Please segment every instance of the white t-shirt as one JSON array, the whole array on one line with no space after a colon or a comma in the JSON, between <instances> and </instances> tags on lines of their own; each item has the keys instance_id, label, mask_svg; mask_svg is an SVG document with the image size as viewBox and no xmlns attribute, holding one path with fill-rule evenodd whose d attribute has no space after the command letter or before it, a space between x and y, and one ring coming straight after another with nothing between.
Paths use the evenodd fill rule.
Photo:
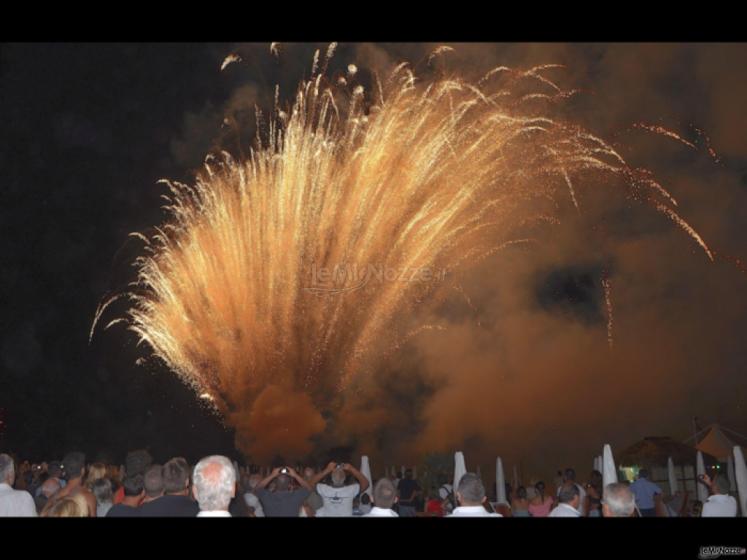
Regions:
<instances>
[{"instance_id":1,"label":"white t-shirt","mask_svg":"<svg viewBox=\"0 0 747 560\"><path fill-rule=\"evenodd\" d=\"M488 512L483 506L461 506L454 509L452 513L446 517L503 517L501 514Z\"/></svg>"},{"instance_id":2,"label":"white t-shirt","mask_svg":"<svg viewBox=\"0 0 747 560\"><path fill-rule=\"evenodd\" d=\"M549 517L580 517L581 513L570 505L565 503L561 503L554 509L550 512Z\"/></svg>"},{"instance_id":3,"label":"white t-shirt","mask_svg":"<svg viewBox=\"0 0 747 560\"><path fill-rule=\"evenodd\" d=\"M399 517L398 514L389 508L379 508L374 506L368 514L363 515L363 517Z\"/></svg>"},{"instance_id":4,"label":"white t-shirt","mask_svg":"<svg viewBox=\"0 0 747 560\"><path fill-rule=\"evenodd\" d=\"M10 485L3 483L0 486L0 517L37 517L37 513L34 501L30 493L26 491L13 489Z\"/></svg>"},{"instance_id":5,"label":"white t-shirt","mask_svg":"<svg viewBox=\"0 0 747 560\"><path fill-rule=\"evenodd\" d=\"M228 511L217 510L215 511L200 511L197 515L197 517L233 517Z\"/></svg>"},{"instance_id":6,"label":"white t-shirt","mask_svg":"<svg viewBox=\"0 0 747 560\"><path fill-rule=\"evenodd\" d=\"M734 497L721 494L717 494L709 497L707 501L703 505L701 517L736 517L737 511L737 503Z\"/></svg>"},{"instance_id":7,"label":"white t-shirt","mask_svg":"<svg viewBox=\"0 0 747 560\"><path fill-rule=\"evenodd\" d=\"M360 491L360 485L357 483L351 485L340 487L335 487L319 483L316 488L318 494L322 497L324 504L320 510L323 517L352 517L353 513L353 501Z\"/></svg>"}]
</instances>

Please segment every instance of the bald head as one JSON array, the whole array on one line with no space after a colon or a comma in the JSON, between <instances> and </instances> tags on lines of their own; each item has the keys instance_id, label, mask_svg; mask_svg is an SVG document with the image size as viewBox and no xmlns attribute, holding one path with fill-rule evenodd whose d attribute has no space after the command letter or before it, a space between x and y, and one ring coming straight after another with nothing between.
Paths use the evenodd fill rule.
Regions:
<instances>
[{"instance_id":1,"label":"bald head","mask_svg":"<svg viewBox=\"0 0 747 560\"><path fill-rule=\"evenodd\" d=\"M235 468L229 459L223 456L215 455L204 458L195 466L193 478L194 482L193 493L202 511L227 511L231 499L235 496L236 476Z\"/></svg>"}]
</instances>

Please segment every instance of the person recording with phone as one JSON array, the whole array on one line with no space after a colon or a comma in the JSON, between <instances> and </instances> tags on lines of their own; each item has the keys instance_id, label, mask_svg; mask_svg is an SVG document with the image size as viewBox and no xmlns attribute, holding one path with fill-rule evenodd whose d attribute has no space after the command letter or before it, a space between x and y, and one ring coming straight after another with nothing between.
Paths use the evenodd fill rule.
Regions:
<instances>
[{"instance_id":1,"label":"person recording with phone","mask_svg":"<svg viewBox=\"0 0 747 560\"><path fill-rule=\"evenodd\" d=\"M702 510L701 517L736 517L737 513L737 503L734 497L729 495L730 485L728 478L722 474L718 474L713 479L707 475L699 475L699 483L705 484L709 489L711 495L702 506Z\"/></svg>"},{"instance_id":2,"label":"person recording with phone","mask_svg":"<svg viewBox=\"0 0 747 560\"><path fill-rule=\"evenodd\" d=\"M313 477L310 482L324 501L323 507L317 512L317 516L332 517L353 517L353 500L360 493L364 492L369 486L369 481L359 470L347 463L330 462L325 469ZM358 482L351 484L345 485L348 474L352 475ZM321 482L326 476L330 476L332 485L322 484Z\"/></svg>"},{"instance_id":3,"label":"person recording with phone","mask_svg":"<svg viewBox=\"0 0 747 560\"><path fill-rule=\"evenodd\" d=\"M291 467L275 467L269 475L258 483L254 491L262 506L265 517L298 517L302 505L311 492L312 486ZM275 481L275 489L271 492L266 487ZM293 489L291 483L293 479L301 488Z\"/></svg>"}]
</instances>

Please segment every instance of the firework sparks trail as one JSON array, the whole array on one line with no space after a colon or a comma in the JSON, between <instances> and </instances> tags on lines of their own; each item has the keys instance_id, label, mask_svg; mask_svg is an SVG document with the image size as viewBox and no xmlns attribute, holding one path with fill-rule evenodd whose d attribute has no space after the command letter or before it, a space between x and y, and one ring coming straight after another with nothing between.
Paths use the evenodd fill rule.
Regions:
<instances>
[{"instance_id":1,"label":"firework sparks trail","mask_svg":"<svg viewBox=\"0 0 747 560\"><path fill-rule=\"evenodd\" d=\"M603 273L601 282L604 292L606 313L607 315L607 336L609 348L612 349L614 345L613 330L613 307L611 293L611 282L605 269Z\"/></svg>"},{"instance_id":2,"label":"firework sparks trail","mask_svg":"<svg viewBox=\"0 0 747 560\"><path fill-rule=\"evenodd\" d=\"M385 82L376 84L366 102L361 84L351 91L319 73L302 83L291 107L277 107L246 160L236 161L226 153L209 157L193 186L168 181L170 220L146 241L145 253L137 261L137 284L126 296L134 302L126 315L129 328L198 395L206 395L237 432L237 444L241 450L303 454L311 443L258 441L252 425L269 414L279 426L292 421L299 410L329 410L347 387L374 372L386 355L419 329L407 323L415 306L427 306L449 287L437 280L370 282L360 289L322 296L308 290L316 282L311 271L334 270L337 265L376 266L394 270L452 271L510 244L527 241L523 223L556 221L558 202L569 198L575 207L588 178L626 187L633 199L646 200L682 228L712 257L708 247L644 171L630 168L610 145L572 124L548 114L527 113L511 89L512 80L529 80L557 95L562 90L541 74L553 64L523 72L496 68L477 86L454 77L420 84L406 66L401 64ZM610 284L604 279L609 342L612 346ZM305 435L310 437L325 427L321 416L314 416ZM487 85L508 78L497 95ZM319 50L313 60L314 73L319 67Z\"/></svg>"}]
</instances>

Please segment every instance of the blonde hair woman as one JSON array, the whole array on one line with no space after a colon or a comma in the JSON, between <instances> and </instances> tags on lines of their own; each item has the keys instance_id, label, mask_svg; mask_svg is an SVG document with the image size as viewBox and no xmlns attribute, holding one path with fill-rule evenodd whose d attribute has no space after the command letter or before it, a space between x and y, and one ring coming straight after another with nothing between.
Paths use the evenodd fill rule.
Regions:
<instances>
[{"instance_id":1,"label":"blonde hair woman","mask_svg":"<svg viewBox=\"0 0 747 560\"><path fill-rule=\"evenodd\" d=\"M105 464L101 463L95 463L89 466L87 475L85 481L85 486L89 491L92 490L93 485L96 480L107 477L107 468Z\"/></svg>"}]
</instances>

